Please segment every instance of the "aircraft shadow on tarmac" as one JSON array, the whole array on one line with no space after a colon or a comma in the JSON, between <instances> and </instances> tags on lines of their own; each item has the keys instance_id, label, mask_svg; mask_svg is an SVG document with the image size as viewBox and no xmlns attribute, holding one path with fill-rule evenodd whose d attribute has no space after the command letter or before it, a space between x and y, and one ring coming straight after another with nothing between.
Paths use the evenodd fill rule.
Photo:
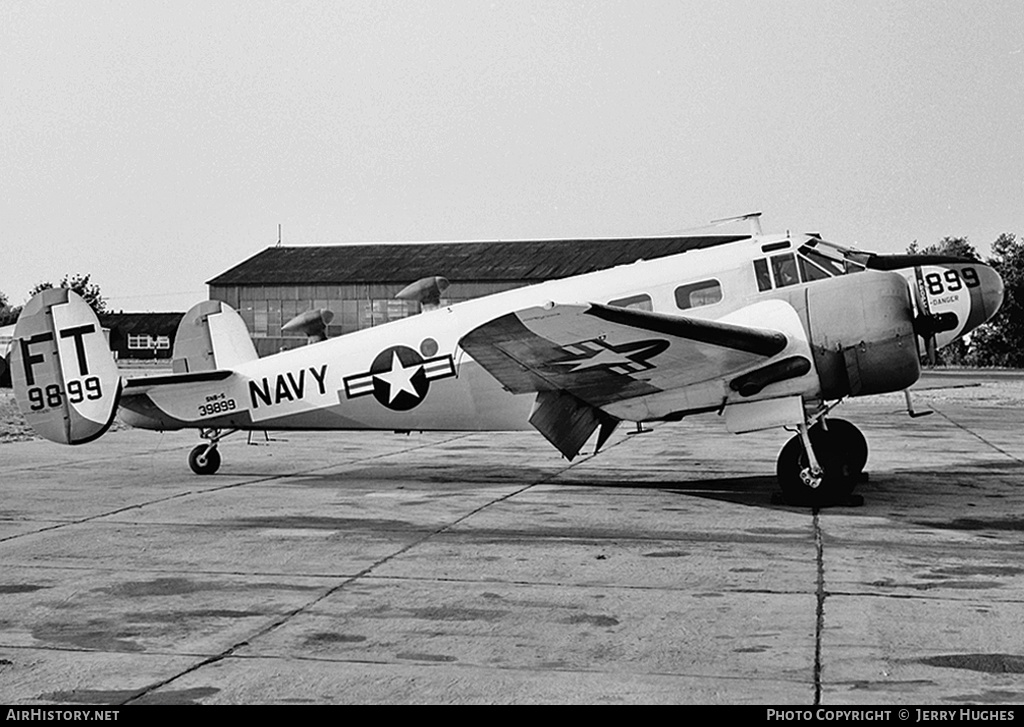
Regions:
<instances>
[{"instance_id":1,"label":"aircraft shadow on tarmac","mask_svg":"<svg viewBox=\"0 0 1024 727\"><path fill-rule=\"evenodd\" d=\"M662 491L682 495L731 502L737 504L764 506L770 505L773 497L777 493L778 487L775 476L753 476L749 477L699 478L672 481L660 480L603 480L585 481L581 480L561 481L552 484L568 486L607 487L617 489Z\"/></svg>"},{"instance_id":2,"label":"aircraft shadow on tarmac","mask_svg":"<svg viewBox=\"0 0 1024 727\"><path fill-rule=\"evenodd\" d=\"M668 480L664 472L654 477L623 478L621 472L608 472L606 477L594 472L560 474L557 466L496 464L487 466L424 463L414 464L404 463L399 480L386 464L356 467L336 474L297 474L286 477L289 483L315 488L344 488L347 482L360 482L372 488L382 485L408 490L429 490L437 495L458 497L463 490L487 485L521 483L525 486L532 482L542 486L605 488L610 490L655 491L761 508L782 509L810 509L782 501L775 475L716 477L696 474ZM975 460L952 469L947 466L908 469L872 468L869 463L867 480L858 485L853 500L830 507L852 515L876 516L897 509L921 513L968 507L977 512L991 510L1004 518L1007 505L1003 500L1014 496L1024 464L1002 458Z\"/></svg>"},{"instance_id":3,"label":"aircraft shadow on tarmac","mask_svg":"<svg viewBox=\"0 0 1024 727\"><path fill-rule=\"evenodd\" d=\"M858 485L852 499L826 508L850 515L878 516L892 514L896 508L906 517L918 513L917 522L938 528L965 529L1024 530L1024 516L1016 517L1006 513L1015 511L1005 500L1015 497L1024 463L993 459L965 464L953 470L945 467L906 470L880 469L868 472L866 480ZM605 482L602 486L655 489L674 492L687 496L771 509L793 509L782 500L774 476L711 479L696 479L674 482ZM957 514L949 518L950 510Z\"/></svg>"},{"instance_id":4,"label":"aircraft shadow on tarmac","mask_svg":"<svg viewBox=\"0 0 1024 727\"><path fill-rule=\"evenodd\" d=\"M866 479L858 485L851 500L833 505L830 509L842 509L845 513L875 516L889 513L894 506L913 512L932 512L936 509L967 508L992 511L999 514L1000 522L1006 520L1004 499L1014 496L1024 463L997 459L967 462L954 470L946 466L930 468L868 470ZM685 496L771 509L792 509L796 507L783 500L775 477L770 475L729 477L697 477L675 480L618 479L612 480L575 478L559 480L551 484L669 492ZM1019 522L1024 530L1024 520L1009 519L1010 529L1019 529L1012 524ZM997 529L1008 529L987 517ZM950 521L950 527L957 527L955 518Z\"/></svg>"}]
</instances>

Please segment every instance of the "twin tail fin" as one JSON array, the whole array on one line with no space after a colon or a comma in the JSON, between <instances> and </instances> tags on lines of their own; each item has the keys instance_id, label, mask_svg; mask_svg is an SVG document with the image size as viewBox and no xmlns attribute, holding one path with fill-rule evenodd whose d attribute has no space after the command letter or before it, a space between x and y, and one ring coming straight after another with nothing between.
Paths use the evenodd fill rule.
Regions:
<instances>
[{"instance_id":1,"label":"twin tail fin","mask_svg":"<svg viewBox=\"0 0 1024 727\"><path fill-rule=\"evenodd\" d=\"M171 374L123 381L98 318L89 305L76 293L64 288L51 288L38 293L25 306L15 327L11 345L10 370L16 400L26 420L39 436L61 444L82 444L101 437L113 423L123 391L126 396L142 393L152 388L229 376L233 367L258 357L244 323L236 311L220 301L205 301L194 306L183 318L176 333Z\"/></svg>"},{"instance_id":2,"label":"twin tail fin","mask_svg":"<svg viewBox=\"0 0 1024 727\"><path fill-rule=\"evenodd\" d=\"M16 400L26 420L39 435L52 441L65 444L81 444L99 438L113 422L121 392L121 379L105 335L96 314L80 296L66 288L51 288L38 293L25 306L15 327L11 353L11 376Z\"/></svg>"}]
</instances>

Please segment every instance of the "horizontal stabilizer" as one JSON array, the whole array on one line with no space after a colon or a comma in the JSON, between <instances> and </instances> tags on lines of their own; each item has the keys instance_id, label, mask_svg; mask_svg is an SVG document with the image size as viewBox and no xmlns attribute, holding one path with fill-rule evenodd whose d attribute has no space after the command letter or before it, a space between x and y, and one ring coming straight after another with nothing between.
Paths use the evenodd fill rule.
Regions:
<instances>
[{"instance_id":1,"label":"horizontal stabilizer","mask_svg":"<svg viewBox=\"0 0 1024 727\"><path fill-rule=\"evenodd\" d=\"M144 393L154 388L225 380L232 376L234 372L227 370L215 370L211 371L202 371L198 372L148 376L130 379L124 382L123 390L126 396Z\"/></svg>"}]
</instances>

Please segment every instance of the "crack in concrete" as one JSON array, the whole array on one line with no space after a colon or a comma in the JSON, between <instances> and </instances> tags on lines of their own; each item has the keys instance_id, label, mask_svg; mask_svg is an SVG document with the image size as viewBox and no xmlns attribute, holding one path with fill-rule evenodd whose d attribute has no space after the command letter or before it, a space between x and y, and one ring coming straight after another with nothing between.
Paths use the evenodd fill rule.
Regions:
<instances>
[{"instance_id":1,"label":"crack in concrete","mask_svg":"<svg viewBox=\"0 0 1024 727\"><path fill-rule=\"evenodd\" d=\"M825 614L824 607L827 594L825 589L823 539L819 510L815 508L813 512L813 524L816 555L816 569L817 573L816 594L816 616L815 635L814 672L814 690L813 705L820 706L822 690L822 646Z\"/></svg>"},{"instance_id":2,"label":"crack in concrete","mask_svg":"<svg viewBox=\"0 0 1024 727\"><path fill-rule=\"evenodd\" d=\"M823 640L825 624L825 602L830 593L826 590L825 583L824 552L823 535L820 519L820 511L816 508L813 512L813 523L816 552L817 583L816 588L816 617L814 667L814 690L813 705L820 706L823 687L822 673L825 667L823 663ZM956 428L977 439L987 446L1011 460L1018 462L1024 462L1021 458L1005 450L970 428L956 421L944 411L933 406L933 411ZM892 593L878 594L853 592L845 593L835 595L854 595L861 597L892 599L934 600L919 593L909 594ZM1011 598L1008 603L1016 602ZM949 600L945 597L937 600Z\"/></svg>"},{"instance_id":3,"label":"crack in concrete","mask_svg":"<svg viewBox=\"0 0 1024 727\"><path fill-rule=\"evenodd\" d=\"M419 444L398 451L378 454L350 459L340 462L288 473L249 479L239 482L197 490L190 490L159 498L138 503L90 516L0 538L0 543L8 542L17 539L99 520L126 512L190 496L217 493L240 487L294 477L306 476L312 473L341 466L366 462L406 453L420 449L449 443L470 436L472 433L465 433L437 442Z\"/></svg>"},{"instance_id":4,"label":"crack in concrete","mask_svg":"<svg viewBox=\"0 0 1024 727\"><path fill-rule=\"evenodd\" d=\"M1003 449L997 445L989 441L975 431L961 424L953 419L943 411L937 408L933 407L934 411L951 424L961 430L974 437L989 447L1012 460L1019 462L1024 462L1022 459Z\"/></svg>"}]
</instances>

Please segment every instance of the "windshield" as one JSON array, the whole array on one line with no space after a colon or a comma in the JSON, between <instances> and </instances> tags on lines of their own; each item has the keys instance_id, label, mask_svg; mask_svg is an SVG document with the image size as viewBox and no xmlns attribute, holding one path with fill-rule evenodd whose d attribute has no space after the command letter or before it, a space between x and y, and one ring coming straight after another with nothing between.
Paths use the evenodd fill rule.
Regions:
<instances>
[{"instance_id":1,"label":"windshield","mask_svg":"<svg viewBox=\"0 0 1024 727\"><path fill-rule=\"evenodd\" d=\"M801 246L798 251L800 255L830 276L834 276L861 271L865 269L869 254L857 251L828 242L818 238L811 238L808 242Z\"/></svg>"},{"instance_id":2,"label":"windshield","mask_svg":"<svg viewBox=\"0 0 1024 727\"><path fill-rule=\"evenodd\" d=\"M762 292L783 287L816 281L865 270L870 254L842 247L811 236L795 252L783 252L754 260L753 264L758 290ZM761 247L763 253L789 247L788 243L780 247L773 243Z\"/></svg>"}]
</instances>

